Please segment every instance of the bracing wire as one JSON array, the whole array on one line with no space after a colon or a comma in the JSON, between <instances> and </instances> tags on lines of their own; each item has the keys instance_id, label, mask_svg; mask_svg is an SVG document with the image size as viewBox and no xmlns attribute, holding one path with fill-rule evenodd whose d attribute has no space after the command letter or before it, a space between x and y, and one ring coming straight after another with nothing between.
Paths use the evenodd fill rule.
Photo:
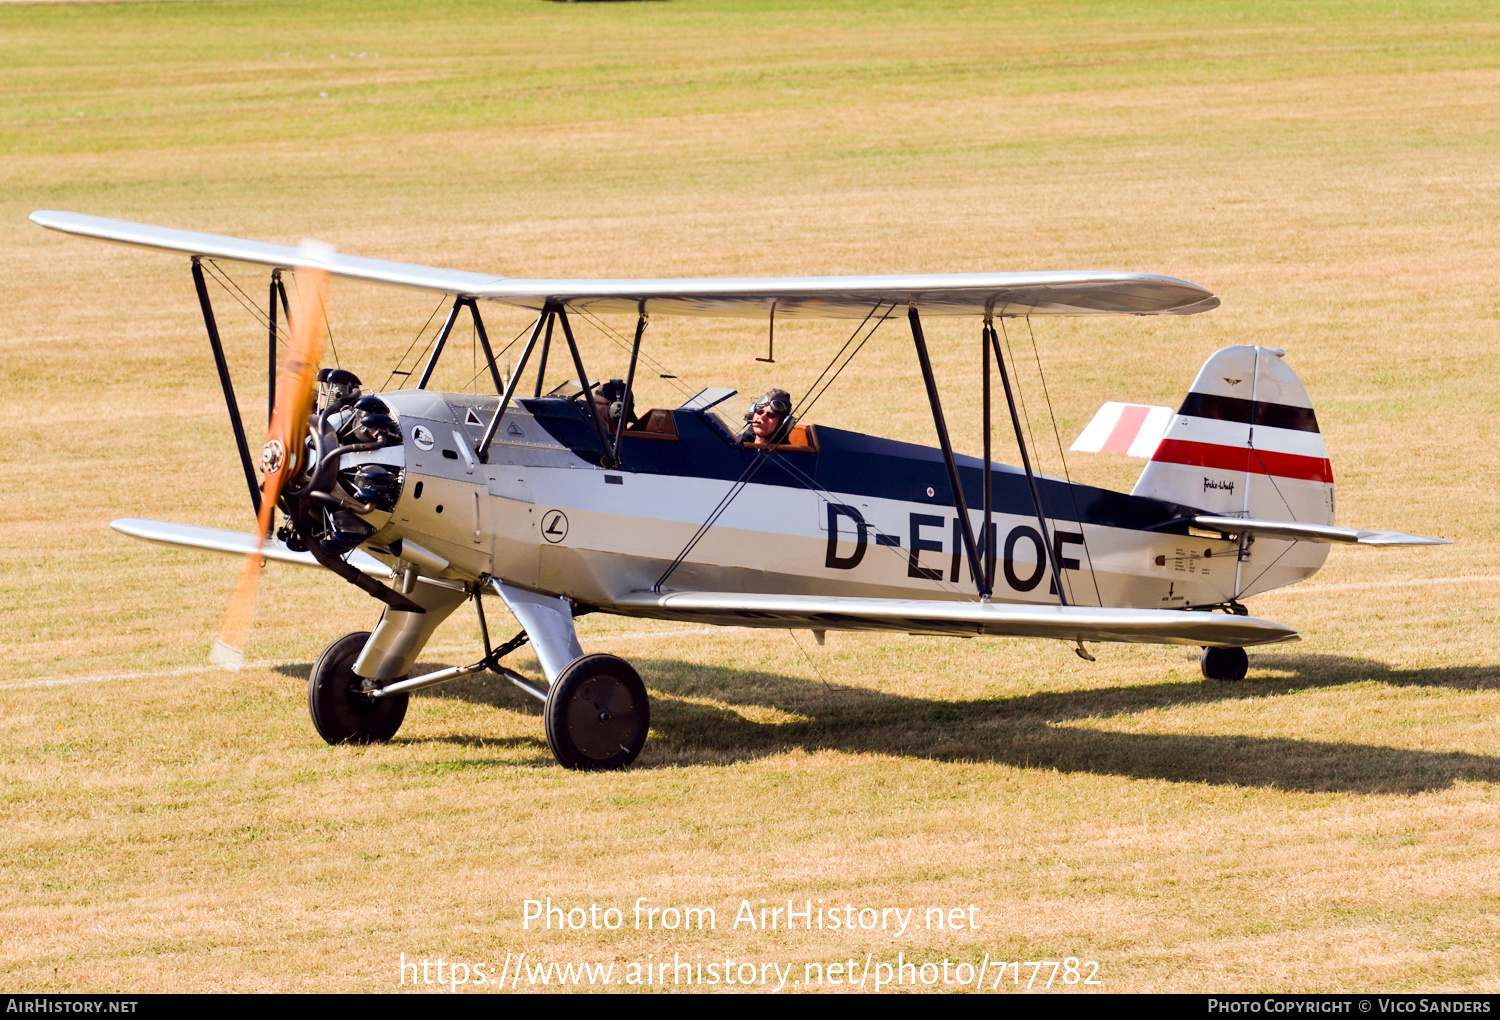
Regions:
<instances>
[{"instance_id":1,"label":"bracing wire","mask_svg":"<svg viewBox=\"0 0 1500 1020\"><path fill-rule=\"evenodd\" d=\"M1076 490L1073 485L1067 464L1054 411L1050 401L1050 393L1046 384L1038 347L1029 316L1025 318L1033 348L1034 357L1048 410L1061 463L1075 515L1075 519L1079 525L1085 557L1089 565L1089 574L1094 587L1099 605L1103 605L1102 595L1099 590L1096 573L1093 564L1081 513L1078 506Z\"/></svg>"},{"instance_id":2,"label":"bracing wire","mask_svg":"<svg viewBox=\"0 0 1500 1020\"><path fill-rule=\"evenodd\" d=\"M789 457L781 462L784 469L801 480L807 488L830 503L835 502L838 497L830 491L819 486L815 480L795 465ZM941 577L930 579L942 590L965 600L977 600L977 593L967 592L955 583ZM897 544L886 546L877 540L874 546L887 548L889 553L899 559L905 558L909 553ZM877 538L886 535L871 522L866 522L871 534Z\"/></svg>"},{"instance_id":3,"label":"bracing wire","mask_svg":"<svg viewBox=\"0 0 1500 1020\"><path fill-rule=\"evenodd\" d=\"M262 327L269 328L270 320L265 310L214 260L204 258L201 262L208 277L212 279ZM385 392L397 375L410 376L410 371L402 372L401 368L441 311L449 304L451 295L445 294L440 297L428 318L419 329L406 349L400 356L377 392ZM471 319L471 341L475 370L465 386L477 388L477 380L489 366L477 367L477 329ZM495 352L496 358L510 350L518 340L531 329L529 324L502 348ZM287 323L278 321L277 330L278 341L285 342ZM419 363L434 342L430 338L418 354L415 363ZM325 307L324 318L331 346L333 341ZM338 360L336 347L333 351L336 365Z\"/></svg>"},{"instance_id":4,"label":"bracing wire","mask_svg":"<svg viewBox=\"0 0 1500 1020\"><path fill-rule=\"evenodd\" d=\"M1000 318L1001 333L1005 340L1006 354L1012 365L1017 367L1015 382L1015 391L1021 407L1022 418L1025 424L1025 431L1032 450L1037 454L1035 474L1042 475L1041 448L1035 439L1035 431L1030 421L1028 408L1024 396L1024 390L1021 384L1018 361L1015 357L1004 319ZM1054 582L1060 594L1063 577L1054 577ZM1060 571L1054 570L1054 574L1060 574ZM1043 512L1039 506L1038 513Z\"/></svg>"},{"instance_id":5,"label":"bracing wire","mask_svg":"<svg viewBox=\"0 0 1500 1020\"><path fill-rule=\"evenodd\" d=\"M656 590L660 588L728 509L730 505L751 481L770 455L771 451L763 451L750 463L653 586ZM881 302L876 304L856 328L805 395L797 413L804 414L816 403L874 334L881 324L888 319L897 307L896 302L871 326L859 343L817 393L813 392L880 307ZM780 463L787 472L800 480L806 487L829 503L839 502L837 496L818 485L814 479L795 465L790 458L783 458ZM939 588L960 599L972 600L977 598L977 594L967 592L941 574L932 580ZM865 522L876 539L875 546L886 549L899 559L907 555L898 544L886 545L877 540L884 535L873 523Z\"/></svg>"},{"instance_id":6,"label":"bracing wire","mask_svg":"<svg viewBox=\"0 0 1500 1020\"><path fill-rule=\"evenodd\" d=\"M656 582L654 588L659 591L661 587L726 511L735 498L741 493L768 458L770 451L760 451L695 532ZM878 321L855 349L816 395L812 393L828 374L879 307L878 302L860 323L809 389L799 404L798 414L806 414L863 346L885 317ZM788 469L796 473L816 491L821 491L802 473L789 464L784 464Z\"/></svg>"},{"instance_id":7,"label":"bracing wire","mask_svg":"<svg viewBox=\"0 0 1500 1020\"><path fill-rule=\"evenodd\" d=\"M750 483L755 475L771 456L771 451L762 451L754 458L656 582L654 588L658 591L727 510L729 506ZM779 462L786 471L802 481L807 488L831 504L839 501L836 495L818 485L816 481L791 462L789 457ZM966 591L940 576L931 580L939 588L958 598L973 601L978 595ZM907 554L898 546L884 546L877 540L874 546L887 548L898 560ZM877 539L884 534L874 525L867 522L870 531Z\"/></svg>"},{"instance_id":8,"label":"bracing wire","mask_svg":"<svg viewBox=\"0 0 1500 1020\"><path fill-rule=\"evenodd\" d=\"M865 325L882 302L877 302L860 322L856 326L839 350L835 353L830 361L810 385L806 394L804 394L803 401L807 401L809 397L817 388ZM801 407L802 402L799 402L798 413L805 413L805 408Z\"/></svg>"},{"instance_id":9,"label":"bracing wire","mask_svg":"<svg viewBox=\"0 0 1500 1020\"><path fill-rule=\"evenodd\" d=\"M1285 549L1249 581L1238 585L1238 589L1234 594L1235 599L1241 598L1243 592L1251 588L1270 570L1275 567L1278 562L1295 548L1295 543L1287 545Z\"/></svg>"},{"instance_id":10,"label":"bracing wire","mask_svg":"<svg viewBox=\"0 0 1500 1020\"><path fill-rule=\"evenodd\" d=\"M853 689L846 686L835 686L828 681L823 671L807 652L796 635L796 631L789 628L788 633L798 650L828 691L832 693L839 693L848 691Z\"/></svg>"},{"instance_id":11,"label":"bracing wire","mask_svg":"<svg viewBox=\"0 0 1500 1020\"><path fill-rule=\"evenodd\" d=\"M270 322L268 314L219 266L208 259L203 259L200 264L205 265L207 277L211 278L252 316L260 326L269 328ZM285 324L278 324L277 332L278 342L284 342L286 328Z\"/></svg>"},{"instance_id":12,"label":"bracing wire","mask_svg":"<svg viewBox=\"0 0 1500 1020\"><path fill-rule=\"evenodd\" d=\"M439 300L429 318L418 331L406 350L398 359L384 383L380 387L379 391L384 393L396 375L410 376L410 370L404 372L400 371L401 366L420 340L439 312L448 302L448 295L444 294ZM422 349L423 355L431 345L431 340ZM421 353L416 360L420 361Z\"/></svg>"},{"instance_id":13,"label":"bracing wire","mask_svg":"<svg viewBox=\"0 0 1500 1020\"><path fill-rule=\"evenodd\" d=\"M322 317L324 321L325 331L335 363L335 367L340 367L340 362L333 331L328 317L326 301L321 306Z\"/></svg>"},{"instance_id":14,"label":"bracing wire","mask_svg":"<svg viewBox=\"0 0 1500 1020\"><path fill-rule=\"evenodd\" d=\"M660 591L661 587L714 525L768 459L770 451L760 451L750 463L719 502L658 579L653 586L653 590Z\"/></svg>"},{"instance_id":15,"label":"bracing wire","mask_svg":"<svg viewBox=\"0 0 1500 1020\"><path fill-rule=\"evenodd\" d=\"M578 318L593 326L616 346L628 353L633 349L634 343L633 338L626 337L596 315L585 308L574 307L569 310ZM683 382L680 378L651 356L643 349L639 355L640 360L657 372L658 376L667 381L687 397L691 397L698 392ZM587 380L580 380L580 384L586 384Z\"/></svg>"},{"instance_id":16,"label":"bracing wire","mask_svg":"<svg viewBox=\"0 0 1500 1020\"><path fill-rule=\"evenodd\" d=\"M509 342L499 349L492 352L497 363L501 355L506 353L524 336L528 335L533 327L534 323L527 325ZM462 385L472 388L477 395L478 389L478 378L487 372L489 364L488 361L485 366L476 369L474 375ZM474 338L473 342L477 343L477 330L474 330Z\"/></svg>"},{"instance_id":17,"label":"bracing wire","mask_svg":"<svg viewBox=\"0 0 1500 1020\"><path fill-rule=\"evenodd\" d=\"M771 452L762 450L752 461L692 536L653 586L658 590L675 571L749 483ZM813 392L858 335L883 302L877 302L852 333L812 385L799 403L797 414L805 414L827 390L888 315L890 310L873 326L853 352L814 397ZM813 489L833 501L833 497L819 488L802 472L789 463L783 463L788 470L798 475Z\"/></svg>"},{"instance_id":18,"label":"bracing wire","mask_svg":"<svg viewBox=\"0 0 1500 1020\"><path fill-rule=\"evenodd\" d=\"M1021 416L1024 423L1028 441L1034 451L1040 452L1035 441L1034 430L1029 417L1029 412L1018 372L1014 384L1017 398L1021 408ZM1001 333L1005 341L1006 353L1012 365L1018 364L1013 352L1004 317L1000 318ZM1043 469L1038 456L1037 470L1039 474Z\"/></svg>"},{"instance_id":19,"label":"bracing wire","mask_svg":"<svg viewBox=\"0 0 1500 1020\"><path fill-rule=\"evenodd\" d=\"M1295 511L1277 484L1273 473L1264 460L1260 449L1252 445L1248 448L1254 455L1267 479L1285 507L1288 515L1288 519L1293 521L1297 520Z\"/></svg>"},{"instance_id":20,"label":"bracing wire","mask_svg":"<svg viewBox=\"0 0 1500 1020\"><path fill-rule=\"evenodd\" d=\"M199 262L206 267L210 276L243 307L255 318L259 325L269 328L269 317L226 271L211 259L204 259ZM278 326L278 338L285 333L284 326Z\"/></svg>"},{"instance_id":21,"label":"bracing wire","mask_svg":"<svg viewBox=\"0 0 1500 1020\"><path fill-rule=\"evenodd\" d=\"M327 313L326 302L323 302L320 310L324 321L325 330L334 359L336 368L339 364L337 351ZM292 277L294 290L298 289L299 285L297 281L297 277L295 272Z\"/></svg>"},{"instance_id":22,"label":"bracing wire","mask_svg":"<svg viewBox=\"0 0 1500 1020\"><path fill-rule=\"evenodd\" d=\"M874 324L859 343L822 387L818 388L830 371L883 302L877 302L862 320L822 372L809 388L794 413L796 417L802 417L809 413L812 408L831 387L841 373L854 359L877 330L890 316L896 307L895 302Z\"/></svg>"}]
</instances>

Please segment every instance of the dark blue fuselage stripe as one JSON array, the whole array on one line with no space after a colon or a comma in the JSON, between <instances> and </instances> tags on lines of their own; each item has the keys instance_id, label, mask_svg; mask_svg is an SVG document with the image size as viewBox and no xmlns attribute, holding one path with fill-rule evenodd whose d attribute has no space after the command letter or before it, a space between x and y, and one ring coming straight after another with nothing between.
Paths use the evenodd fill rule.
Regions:
<instances>
[{"instance_id":1,"label":"dark blue fuselage stripe","mask_svg":"<svg viewBox=\"0 0 1500 1020\"><path fill-rule=\"evenodd\" d=\"M629 431L621 452L623 469L633 473L738 481L756 457L768 458L753 474L751 484L834 493L840 496L895 500L951 510L955 503L941 453L936 449L815 425L817 452L760 453L742 446L712 418L701 412L674 411L678 442L631 438ZM1103 489L1038 477L1043 506L1048 518L1122 528L1146 529L1191 516L1201 510ZM597 437L585 417L566 401L527 398L521 402L541 426L576 455L596 464L601 460ZM997 464L993 473L994 513L1031 517L1034 509L1024 473L1014 467ZM983 504L983 462L976 457L958 456L957 461L968 507L977 514ZM519 458L547 456L517 452ZM1187 533L1185 524L1170 530Z\"/></svg>"}]
</instances>

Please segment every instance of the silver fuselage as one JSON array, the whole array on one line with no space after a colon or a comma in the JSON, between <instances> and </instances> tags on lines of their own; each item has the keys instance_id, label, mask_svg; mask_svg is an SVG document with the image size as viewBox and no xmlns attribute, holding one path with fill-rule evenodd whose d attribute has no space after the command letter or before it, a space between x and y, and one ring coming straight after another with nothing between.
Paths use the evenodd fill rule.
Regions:
<instances>
[{"instance_id":1,"label":"silver fuselage","mask_svg":"<svg viewBox=\"0 0 1500 1020\"><path fill-rule=\"evenodd\" d=\"M608 611L642 613L614 606L617 597L653 589L972 601L978 595L963 548L948 477L938 450L814 426L812 446L761 454L744 447L712 412L672 410L670 430L624 434L619 467L604 469L595 430L577 404L553 397L512 404L482 464L473 452L497 406L497 397L412 390L381 394L399 419L404 445L368 455L350 455L348 464L372 458L404 468L401 496L392 513L366 517L378 530L364 546L395 567L397 539L417 544L449 561L438 576L469 582L483 575ZM1303 580L1322 566L1327 546L1262 539L1242 552L1235 541L1191 536L1179 522L1195 509L1044 477L1041 492L1069 603L1076 605L1175 609L1222 603ZM1025 478L1013 468L995 465L992 528L996 559L994 600L1055 605L1057 600ZM975 533L984 545L981 460L958 458Z\"/></svg>"}]
</instances>

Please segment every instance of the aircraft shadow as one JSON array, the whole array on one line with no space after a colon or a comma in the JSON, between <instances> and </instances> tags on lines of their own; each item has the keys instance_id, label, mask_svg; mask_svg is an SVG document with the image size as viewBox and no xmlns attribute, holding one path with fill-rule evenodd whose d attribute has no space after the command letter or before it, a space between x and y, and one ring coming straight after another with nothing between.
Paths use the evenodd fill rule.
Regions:
<instances>
[{"instance_id":1,"label":"aircraft shadow","mask_svg":"<svg viewBox=\"0 0 1500 1020\"><path fill-rule=\"evenodd\" d=\"M1369 680L1388 685L1476 690L1500 688L1500 668L1476 666L1405 670L1350 656L1278 654L1253 655L1251 678L1239 683L1196 681L1109 687L974 700L923 699L854 687L838 687L767 672L738 670L668 659L635 661L652 692L652 736L636 768L735 763L793 750L874 753L949 761L989 761L1023 768L1301 791L1410 794L1447 788L1462 781L1500 782L1500 758L1459 752L1435 752L1347 742L1236 735L1132 733L1073 724L1171 707L1266 698ZM496 676L478 676L419 692L416 697L454 698L538 716L542 705ZM540 737L502 740L467 735L424 739L476 747L545 747ZM543 752L535 764L551 765L551 757ZM441 667L423 663L414 674Z\"/></svg>"},{"instance_id":2,"label":"aircraft shadow","mask_svg":"<svg viewBox=\"0 0 1500 1020\"><path fill-rule=\"evenodd\" d=\"M1265 787L1312 792L1413 793L1446 788L1463 781L1500 782L1500 758L1457 752L1431 752L1345 742L1234 735L1130 733L1073 725L1077 721L1127 715L1165 707L1262 698L1367 679L1402 686L1490 689L1500 685L1500 670L1477 668L1392 670L1379 663L1346 657L1282 655L1255 657L1255 668L1287 674L1237 683L1186 682L1102 688L969 701L912 698L863 689L832 691L820 684L767 674L748 674L668 660L640 663L660 696L653 706L653 729L661 739L647 765L740 760L792 749L887 753L944 760L991 761L1015 766L1188 782ZM788 716L773 722L753 722L745 713L697 701L709 697L732 706L774 707Z\"/></svg>"}]
</instances>

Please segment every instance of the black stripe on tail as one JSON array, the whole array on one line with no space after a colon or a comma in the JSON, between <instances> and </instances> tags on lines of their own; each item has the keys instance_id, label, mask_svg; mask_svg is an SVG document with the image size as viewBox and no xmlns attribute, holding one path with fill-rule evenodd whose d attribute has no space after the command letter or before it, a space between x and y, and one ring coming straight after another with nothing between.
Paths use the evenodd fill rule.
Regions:
<instances>
[{"instance_id":1,"label":"black stripe on tail","mask_svg":"<svg viewBox=\"0 0 1500 1020\"><path fill-rule=\"evenodd\" d=\"M1236 422L1316 433L1320 432L1313 409L1196 392L1189 392L1177 413L1181 415L1210 419Z\"/></svg>"}]
</instances>

